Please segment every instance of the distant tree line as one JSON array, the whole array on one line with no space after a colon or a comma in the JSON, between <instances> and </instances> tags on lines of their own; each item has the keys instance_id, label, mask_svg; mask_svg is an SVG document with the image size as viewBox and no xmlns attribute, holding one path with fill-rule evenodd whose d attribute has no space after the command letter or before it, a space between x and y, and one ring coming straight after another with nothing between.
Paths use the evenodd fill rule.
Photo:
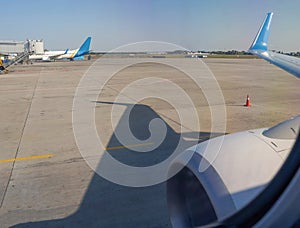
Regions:
<instances>
[{"instance_id":1,"label":"distant tree line","mask_svg":"<svg viewBox=\"0 0 300 228\"><path fill-rule=\"evenodd\" d=\"M223 55L250 55L252 54L246 51L228 50L230 51L200 51L203 52L212 54ZM293 52L285 53L281 51L274 51L281 54L284 54L292 56L300 57L300 52Z\"/></svg>"},{"instance_id":2,"label":"distant tree line","mask_svg":"<svg viewBox=\"0 0 300 228\"><path fill-rule=\"evenodd\" d=\"M175 50L173 51L166 51L166 53L171 54L190 54L191 52L194 53L203 53L219 55L236 55L234 56L241 55L239 56L246 55L252 55L252 54L246 51L231 50L225 51L211 51L201 50L195 51L179 50ZM282 51L271 50L277 53L300 57L300 52L292 52L286 53ZM147 54L147 52L130 52L126 53L122 52L120 53L113 53L116 54ZM104 52L91 52L91 54L107 54ZM45 50L46 52L46 49Z\"/></svg>"},{"instance_id":3,"label":"distant tree line","mask_svg":"<svg viewBox=\"0 0 300 228\"><path fill-rule=\"evenodd\" d=\"M300 57L300 52L286 52L273 50L271 51L281 54L290 55L291 56Z\"/></svg>"},{"instance_id":4,"label":"distant tree line","mask_svg":"<svg viewBox=\"0 0 300 228\"><path fill-rule=\"evenodd\" d=\"M249 55L250 53L246 51L229 50L227 51L209 51L203 50L199 50L195 52L198 53L206 53L220 55ZM175 50L177 51L172 51L167 53L174 54L189 54L190 52L191 51L181 50Z\"/></svg>"},{"instance_id":5,"label":"distant tree line","mask_svg":"<svg viewBox=\"0 0 300 228\"><path fill-rule=\"evenodd\" d=\"M300 52L291 52L286 54L289 54L287 55L293 56L300 57Z\"/></svg>"},{"instance_id":6,"label":"distant tree line","mask_svg":"<svg viewBox=\"0 0 300 228\"><path fill-rule=\"evenodd\" d=\"M230 50L228 51L214 51L208 52L212 54L223 55L248 55L251 53L244 51Z\"/></svg>"}]
</instances>

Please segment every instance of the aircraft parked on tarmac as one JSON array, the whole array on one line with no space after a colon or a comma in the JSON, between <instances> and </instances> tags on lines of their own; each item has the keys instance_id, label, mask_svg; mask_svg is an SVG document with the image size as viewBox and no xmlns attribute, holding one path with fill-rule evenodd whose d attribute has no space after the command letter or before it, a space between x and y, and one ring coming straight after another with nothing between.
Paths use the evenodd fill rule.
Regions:
<instances>
[{"instance_id":1,"label":"aircraft parked on tarmac","mask_svg":"<svg viewBox=\"0 0 300 228\"><path fill-rule=\"evenodd\" d=\"M89 54L90 49L91 37L88 37L81 46L81 47L74 50L70 50L68 49L64 51L47 51L43 54L34 54L29 56L29 60L39 60L43 61L60 60L64 59L73 60L82 60L84 59L84 55Z\"/></svg>"}]
</instances>

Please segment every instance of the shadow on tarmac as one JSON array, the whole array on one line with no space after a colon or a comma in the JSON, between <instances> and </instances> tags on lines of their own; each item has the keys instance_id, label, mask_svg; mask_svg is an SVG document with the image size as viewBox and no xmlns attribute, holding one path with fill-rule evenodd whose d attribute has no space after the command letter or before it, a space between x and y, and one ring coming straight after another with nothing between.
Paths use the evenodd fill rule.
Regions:
<instances>
[{"instance_id":1,"label":"shadow on tarmac","mask_svg":"<svg viewBox=\"0 0 300 228\"><path fill-rule=\"evenodd\" d=\"M110 182L96 174L94 174L92 178L78 210L73 214L65 218L45 221L24 223L13 226L15 228L23 228L28 227L32 228L43 227L116 227L171 227L167 207L165 188L165 182L154 186L137 188L121 186L114 183ZM192 132L181 134L176 133L164 120L167 128L167 134L164 140L159 147L148 153L141 153L133 151L129 148L124 148L116 150L109 150L108 153L118 160L126 164L140 167L153 165L164 160L169 157L177 146L180 138L189 138L189 140L184 140L182 147L182 151L194 145L211 137L211 133L205 132ZM125 113L130 111L129 125L133 135L141 140L145 140L150 136L150 132L148 128L150 121L156 118L163 120L152 108L146 105L138 104L119 104L108 102L97 102L97 104L106 105L123 105L127 107ZM107 148L110 148L122 145L118 140L114 133L110 139ZM116 129L122 126L122 121L126 121L122 117ZM105 159L98 162L100 167ZM212 137L217 136L222 134L215 133Z\"/></svg>"}]
</instances>

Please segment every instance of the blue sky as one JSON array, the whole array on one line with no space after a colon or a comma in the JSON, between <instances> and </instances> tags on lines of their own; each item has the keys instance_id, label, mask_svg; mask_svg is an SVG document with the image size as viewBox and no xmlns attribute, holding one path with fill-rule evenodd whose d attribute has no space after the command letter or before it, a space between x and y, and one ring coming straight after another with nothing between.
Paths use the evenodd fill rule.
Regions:
<instances>
[{"instance_id":1,"label":"blue sky","mask_svg":"<svg viewBox=\"0 0 300 228\"><path fill-rule=\"evenodd\" d=\"M92 50L107 51L129 43L145 41L160 41L173 43L191 50L247 50L267 12L271 10L275 13L272 26L270 41L270 48L285 51L300 51L300 33L299 18L300 0L294 0L285 1L279 0L167 0L48 0L15 0L13 1L2 1L2 6L6 9L1 11L1 40L7 40L44 39L46 48L55 50L78 47L88 35L92 36Z\"/></svg>"}]
</instances>

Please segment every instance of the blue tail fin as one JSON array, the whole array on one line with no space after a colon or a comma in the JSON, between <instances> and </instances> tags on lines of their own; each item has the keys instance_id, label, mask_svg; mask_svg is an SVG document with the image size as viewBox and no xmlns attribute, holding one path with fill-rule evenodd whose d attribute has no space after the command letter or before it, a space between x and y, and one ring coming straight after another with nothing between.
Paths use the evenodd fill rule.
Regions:
<instances>
[{"instance_id":1,"label":"blue tail fin","mask_svg":"<svg viewBox=\"0 0 300 228\"><path fill-rule=\"evenodd\" d=\"M63 53L66 54L67 54L69 50L70 49L65 49L67 50Z\"/></svg>"},{"instance_id":2,"label":"blue tail fin","mask_svg":"<svg viewBox=\"0 0 300 228\"><path fill-rule=\"evenodd\" d=\"M73 57L78 57L86 54L89 53L91 40L91 37L88 37L79 49L75 56Z\"/></svg>"},{"instance_id":3,"label":"blue tail fin","mask_svg":"<svg viewBox=\"0 0 300 228\"><path fill-rule=\"evenodd\" d=\"M273 14L272 12L271 12L267 14L266 18L259 31L256 37L249 50L258 50L267 51L268 49L268 40L270 32L270 27Z\"/></svg>"}]
</instances>

